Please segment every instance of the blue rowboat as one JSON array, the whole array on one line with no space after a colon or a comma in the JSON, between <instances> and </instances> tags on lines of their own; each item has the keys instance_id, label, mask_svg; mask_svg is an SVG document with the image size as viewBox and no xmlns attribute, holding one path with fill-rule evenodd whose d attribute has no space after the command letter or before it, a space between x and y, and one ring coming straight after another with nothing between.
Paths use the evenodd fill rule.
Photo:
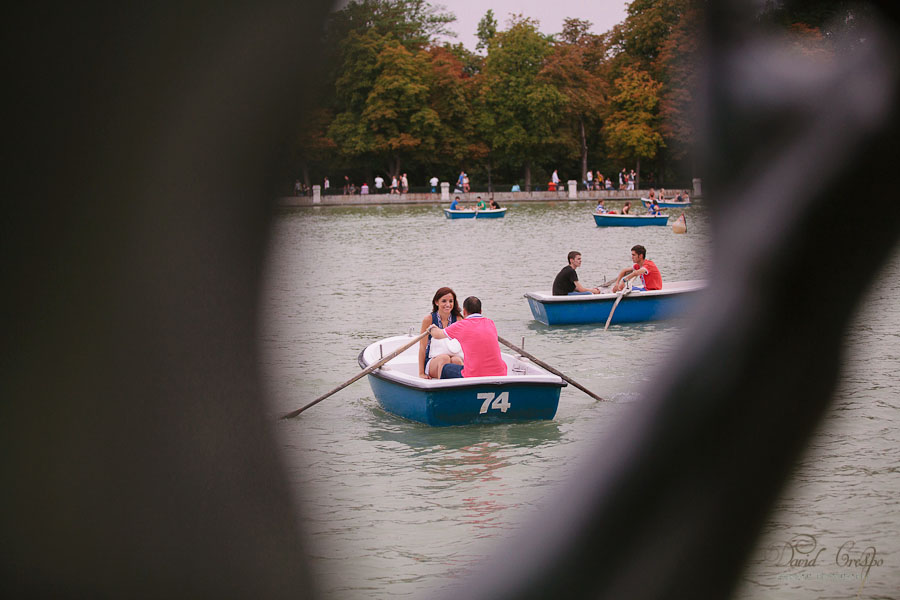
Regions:
<instances>
[{"instance_id":1,"label":"blue rowboat","mask_svg":"<svg viewBox=\"0 0 900 600\"><path fill-rule=\"evenodd\" d=\"M678 282L664 283L662 290L644 291L634 290L623 296L613 315L611 324L643 322L665 319L682 313L689 304L694 294L706 287L704 279ZM563 296L554 296L547 292L528 292L525 294L535 320L547 325L574 324L605 324L617 296L615 293Z\"/></svg>"},{"instance_id":2,"label":"blue rowboat","mask_svg":"<svg viewBox=\"0 0 900 600\"><path fill-rule=\"evenodd\" d=\"M478 210L452 210L448 208L443 209L446 217L449 219L476 218L480 219L491 218L501 218L505 216L508 207L503 207L498 209Z\"/></svg>"},{"instance_id":3,"label":"blue rowboat","mask_svg":"<svg viewBox=\"0 0 900 600\"><path fill-rule=\"evenodd\" d=\"M557 410L561 388L567 385L565 381L523 357L504 353L502 357L507 364L508 372L506 376L477 377L449 379L422 379L418 377L418 343L367 375L376 399L385 410L401 417L433 426L446 426L491 423L502 423L553 419ZM358 355L358 363L363 370L411 340L411 336L393 336L370 344Z\"/></svg>"},{"instance_id":4,"label":"blue rowboat","mask_svg":"<svg viewBox=\"0 0 900 600\"><path fill-rule=\"evenodd\" d=\"M664 208L690 207L692 203L689 201L685 201L679 202L674 200L666 201L659 201L658 199L657 203L659 207ZM646 198L641 198L641 200L646 207L649 207L652 203L650 199Z\"/></svg>"},{"instance_id":5,"label":"blue rowboat","mask_svg":"<svg viewBox=\"0 0 900 600\"><path fill-rule=\"evenodd\" d=\"M597 225L602 227L611 226L623 226L630 227L654 225L666 226L668 219L668 215L655 216L651 215L633 215L611 214L604 214L592 213Z\"/></svg>"}]
</instances>

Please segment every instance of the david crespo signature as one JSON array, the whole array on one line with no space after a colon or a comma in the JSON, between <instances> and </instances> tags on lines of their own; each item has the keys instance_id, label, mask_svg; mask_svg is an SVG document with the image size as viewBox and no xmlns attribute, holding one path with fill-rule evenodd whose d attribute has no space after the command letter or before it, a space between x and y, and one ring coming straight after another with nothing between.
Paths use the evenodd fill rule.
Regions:
<instances>
[{"instance_id":1,"label":"david crespo signature","mask_svg":"<svg viewBox=\"0 0 900 600\"><path fill-rule=\"evenodd\" d=\"M764 559L767 563L790 568L802 573L807 569L818 567L837 567L853 570L852 577L862 579L861 588L873 567L882 567L884 560L878 557L876 548L871 545L857 547L856 541L845 541L830 551L828 546L819 543L815 536L808 534L797 534L787 542L770 546Z\"/></svg>"}]
</instances>

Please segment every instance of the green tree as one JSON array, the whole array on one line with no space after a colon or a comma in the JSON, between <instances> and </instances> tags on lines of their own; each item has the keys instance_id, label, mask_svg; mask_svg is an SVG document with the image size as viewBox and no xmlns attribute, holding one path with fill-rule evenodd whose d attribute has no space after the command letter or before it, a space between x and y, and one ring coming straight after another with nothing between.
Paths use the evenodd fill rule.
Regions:
<instances>
[{"instance_id":1,"label":"green tree","mask_svg":"<svg viewBox=\"0 0 900 600\"><path fill-rule=\"evenodd\" d=\"M653 159L664 144L662 136L657 129L657 110L661 85L648 74L633 67L625 67L622 75L615 83L615 92L611 99L614 110L603 126L609 147L617 157L625 159L635 159L637 163L637 175L640 180L641 159Z\"/></svg>"},{"instance_id":2,"label":"green tree","mask_svg":"<svg viewBox=\"0 0 900 600\"><path fill-rule=\"evenodd\" d=\"M423 0L364 0L352 2L343 10L336 13L330 25L329 37L337 46L333 64L334 78L333 112L335 116L328 128L328 137L334 142L338 155L348 164L363 168L368 173L373 169L396 175L410 161L432 161L446 145L439 137L448 130L442 124L436 106L451 109L451 122L459 112L459 107L448 100L453 94L452 88L443 93L434 93L435 82L441 79L443 85L449 81L435 76L433 61L437 55L425 50L432 46L436 35L448 33L445 26L456 18L441 12ZM448 54L443 53L440 60L446 62Z\"/></svg>"},{"instance_id":3,"label":"green tree","mask_svg":"<svg viewBox=\"0 0 900 600\"><path fill-rule=\"evenodd\" d=\"M519 16L512 19L508 30L497 33L489 48L479 86L480 90L478 105L480 109L479 122L485 144L492 152L501 154L505 159L523 166L526 190L530 190L532 161L546 156L548 150L557 144L553 134L562 116L565 99L555 86L539 77L545 61L552 51L549 39L538 32L536 21Z\"/></svg>"},{"instance_id":4,"label":"green tree","mask_svg":"<svg viewBox=\"0 0 900 600\"><path fill-rule=\"evenodd\" d=\"M485 14L479 22L477 26L477 34L478 41L476 45L476 50L488 50L497 33L497 23L492 9L488 9Z\"/></svg>"},{"instance_id":5,"label":"green tree","mask_svg":"<svg viewBox=\"0 0 900 600\"><path fill-rule=\"evenodd\" d=\"M599 120L605 101L605 81L595 72L598 61L599 36L588 33L592 23L579 19L566 19L560 41L554 43L552 52L547 58L539 76L541 80L554 86L564 97L565 103L562 109L564 130L560 137L566 145L573 149L572 154L580 157L581 179L585 180L588 158L588 131L593 129Z\"/></svg>"},{"instance_id":6,"label":"green tree","mask_svg":"<svg viewBox=\"0 0 900 600\"><path fill-rule=\"evenodd\" d=\"M699 91L699 67L702 63L703 53L700 46L702 15L695 2L685 2L684 8L666 40L661 44L654 70L662 74L662 87L660 104L661 132L673 159L681 159L687 155L696 138L696 98Z\"/></svg>"},{"instance_id":7,"label":"green tree","mask_svg":"<svg viewBox=\"0 0 900 600\"><path fill-rule=\"evenodd\" d=\"M606 67L606 78L610 85L632 77L625 70L644 72L660 86L657 96L660 101L651 113L653 119L638 119L644 126L663 137L663 142L656 145L653 162L662 182L665 177L666 166L671 159L679 160L686 156L695 136L693 107L696 96L701 55L697 45L701 29L701 11L697 10L700 0L634 0L627 6L627 16L624 22L614 27L607 37L610 58ZM610 150L615 153L623 153L623 145L618 142ZM607 143L622 136L609 136L610 128L605 128ZM622 116L621 107L615 107L616 111ZM657 138L648 134L644 139ZM640 154L642 158L649 159L647 154Z\"/></svg>"},{"instance_id":8,"label":"green tree","mask_svg":"<svg viewBox=\"0 0 900 600\"><path fill-rule=\"evenodd\" d=\"M439 122L434 133L436 143L434 155L422 160L432 163L443 162L458 167L468 158L481 158L484 154L484 148L475 139L475 129L474 116L471 108L474 83L467 69L467 64L460 59L458 54L445 47L439 48L435 47L429 50L430 60L430 86L429 105L439 117ZM467 53L467 57L477 56Z\"/></svg>"},{"instance_id":9,"label":"green tree","mask_svg":"<svg viewBox=\"0 0 900 600\"><path fill-rule=\"evenodd\" d=\"M328 42L333 45L337 45L352 31L360 32L371 31L382 37L389 34L410 50L418 50L432 44L436 37L444 35L454 35L447 27L457 19L452 13L441 12L441 7L432 5L426 0L352 0L344 9L333 13L329 26Z\"/></svg>"}]
</instances>

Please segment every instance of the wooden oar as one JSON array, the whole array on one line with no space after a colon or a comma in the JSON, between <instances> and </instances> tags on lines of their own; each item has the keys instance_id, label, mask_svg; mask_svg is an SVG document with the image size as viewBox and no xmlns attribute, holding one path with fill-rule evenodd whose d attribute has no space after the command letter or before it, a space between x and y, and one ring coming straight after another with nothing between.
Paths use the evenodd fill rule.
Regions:
<instances>
[{"instance_id":1,"label":"wooden oar","mask_svg":"<svg viewBox=\"0 0 900 600\"><path fill-rule=\"evenodd\" d=\"M610 324L614 313L619 303L624 296L629 294L633 288L627 287L626 288L617 293L617 297L611 309L606 322L604 329L605 332Z\"/></svg>"},{"instance_id":2,"label":"wooden oar","mask_svg":"<svg viewBox=\"0 0 900 600\"><path fill-rule=\"evenodd\" d=\"M516 346L498 335L498 341L511 349L552 373L558 376L575 387L581 390L593 398L599 401L605 400L559 371L527 352L523 349Z\"/></svg>"},{"instance_id":3,"label":"wooden oar","mask_svg":"<svg viewBox=\"0 0 900 600\"><path fill-rule=\"evenodd\" d=\"M394 358L429 334L425 331L387 356L386 356L368 367L349 380L306 405L300 408L285 414L279 417L280 420L292 418L337 392L378 368L390 360Z\"/></svg>"}]
</instances>

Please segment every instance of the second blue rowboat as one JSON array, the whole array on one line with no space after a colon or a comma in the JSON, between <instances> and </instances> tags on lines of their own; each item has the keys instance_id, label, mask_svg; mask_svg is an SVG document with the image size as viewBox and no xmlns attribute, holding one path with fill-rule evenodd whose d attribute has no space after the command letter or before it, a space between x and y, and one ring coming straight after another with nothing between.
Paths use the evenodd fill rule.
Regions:
<instances>
[{"instance_id":1,"label":"second blue rowboat","mask_svg":"<svg viewBox=\"0 0 900 600\"><path fill-rule=\"evenodd\" d=\"M446 217L450 219L479 218L477 219L494 218L501 218L505 216L507 209L507 207L497 209L479 210L452 210L448 208L443 209Z\"/></svg>"},{"instance_id":2,"label":"second blue rowboat","mask_svg":"<svg viewBox=\"0 0 900 600\"><path fill-rule=\"evenodd\" d=\"M651 225L666 226L669 217L666 215L655 216L651 215L634 215L608 214L592 213L597 226L606 227L610 226L623 227L647 226Z\"/></svg>"},{"instance_id":3,"label":"second blue rowboat","mask_svg":"<svg viewBox=\"0 0 900 600\"><path fill-rule=\"evenodd\" d=\"M385 410L398 416L432 426L446 426L491 423L503 423L553 419L557 410L561 388L567 385L562 379L521 356L502 353L509 372L506 376L475 377L448 379L423 379L418 377L418 343L414 345L369 374L368 379L376 399ZM359 353L358 362L361 368L367 368L412 340L410 336L394 336L372 343Z\"/></svg>"},{"instance_id":4,"label":"second blue rowboat","mask_svg":"<svg viewBox=\"0 0 900 600\"><path fill-rule=\"evenodd\" d=\"M694 295L707 286L704 279L678 282L664 283L662 290L644 291L635 290L623 296L613 315L611 324L641 322L665 319L683 313ZM584 295L553 296L548 292L529 292L525 295L535 320L547 325L574 324L605 324L611 309L617 297L615 293Z\"/></svg>"}]
</instances>

